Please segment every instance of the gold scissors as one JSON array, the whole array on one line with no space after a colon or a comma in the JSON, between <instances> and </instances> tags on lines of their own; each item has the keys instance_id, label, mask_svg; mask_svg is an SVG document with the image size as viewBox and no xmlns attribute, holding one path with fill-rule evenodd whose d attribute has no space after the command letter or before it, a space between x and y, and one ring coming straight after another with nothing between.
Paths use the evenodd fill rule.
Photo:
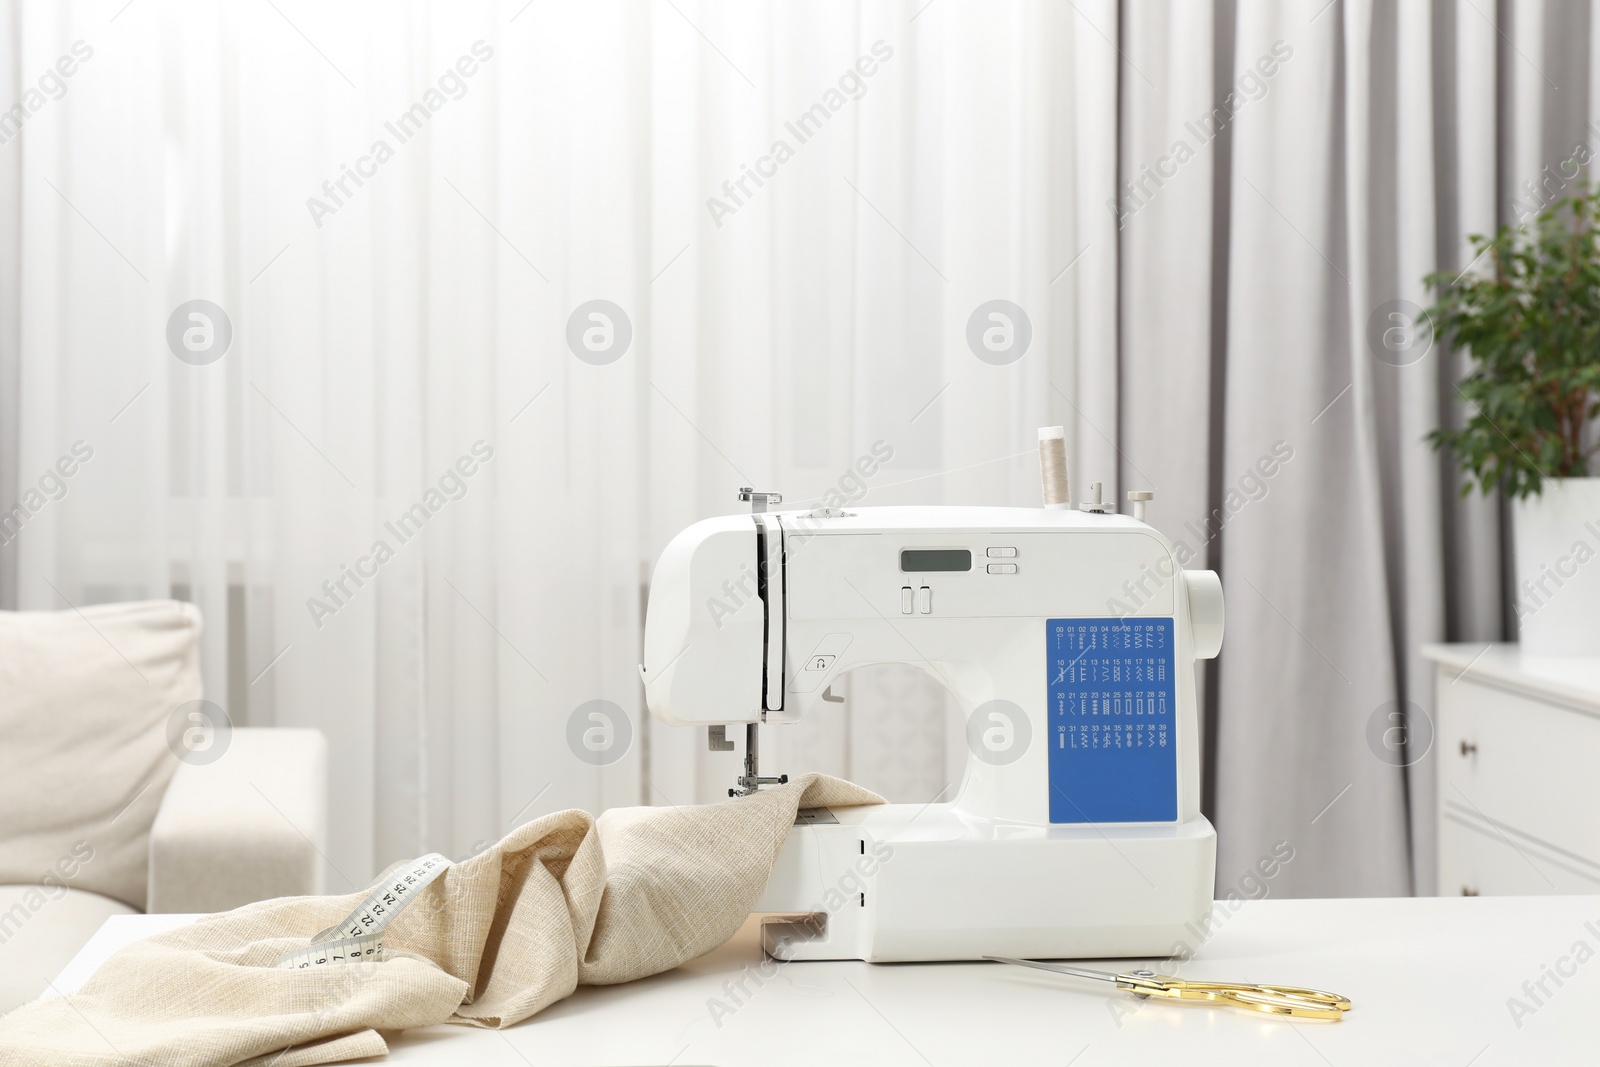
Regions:
<instances>
[{"instance_id":1,"label":"gold scissors","mask_svg":"<svg viewBox=\"0 0 1600 1067\"><path fill-rule=\"evenodd\" d=\"M1351 1007L1351 1002L1343 996L1319 990L1289 986L1246 983L1191 981L1143 970L1115 973L1081 969L1054 963L985 955L988 960L1114 983L1117 988L1141 996L1188 1000L1201 1000L1241 1007L1276 1015L1338 1021Z\"/></svg>"}]
</instances>

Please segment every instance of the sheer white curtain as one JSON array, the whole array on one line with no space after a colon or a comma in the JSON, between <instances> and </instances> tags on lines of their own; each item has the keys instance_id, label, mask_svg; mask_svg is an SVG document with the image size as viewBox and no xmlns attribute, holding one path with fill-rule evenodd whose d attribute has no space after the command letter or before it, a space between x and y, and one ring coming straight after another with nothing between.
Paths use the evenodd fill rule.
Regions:
<instances>
[{"instance_id":1,"label":"sheer white curtain","mask_svg":"<svg viewBox=\"0 0 1600 1067\"><path fill-rule=\"evenodd\" d=\"M319 726L332 741L333 886L428 848L458 855L549 809L714 799L736 771L695 732L651 728L635 671L646 570L668 537L698 517L740 509L734 489L752 483L803 501L840 487L871 502L1035 503L1034 427L1067 421L1081 475L1115 480L1115 306L1116 12L1108 0L1061 5L624 3L593 4L54 3L14 0L4 76L18 99L80 41L93 52L0 150L11 195L17 319L5 336L7 504L78 439L95 455L3 550L0 598L21 609L178 594L203 607L207 693L239 724ZM940 693L917 676L880 672L854 680L848 710L769 741L775 763L840 771L908 799L932 799L961 763ZM1032 347L1010 366L979 361L964 339L973 308L999 298L1027 309ZM594 767L568 747L569 716L597 698L622 707L632 740L617 761ZM626 352L608 364L578 358L567 342L569 316L593 299L621 307L633 333ZM168 344L169 317L193 299L223 308L233 339L214 363L180 361ZM881 440L894 456L867 478L854 465Z\"/></svg>"}]
</instances>

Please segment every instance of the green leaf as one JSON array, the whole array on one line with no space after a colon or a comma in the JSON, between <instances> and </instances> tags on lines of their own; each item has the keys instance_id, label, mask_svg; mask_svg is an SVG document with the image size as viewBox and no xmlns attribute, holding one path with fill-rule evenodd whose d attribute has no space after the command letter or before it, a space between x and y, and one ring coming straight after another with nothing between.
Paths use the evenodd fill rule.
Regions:
<instances>
[{"instance_id":1,"label":"green leaf","mask_svg":"<svg viewBox=\"0 0 1600 1067\"><path fill-rule=\"evenodd\" d=\"M1437 300L1427 311L1439 339L1469 353L1469 369L1457 386L1462 412L1461 427L1440 427L1424 438L1435 450L1448 451L1467 478L1464 493L1475 484L1486 494L1501 488L1514 499L1541 492L1544 478L1587 475L1584 441L1588 422L1600 412L1600 187L1560 201L1521 228L1502 227L1494 236L1470 235L1469 244L1480 265L1464 278L1437 271L1423 278Z\"/></svg>"}]
</instances>

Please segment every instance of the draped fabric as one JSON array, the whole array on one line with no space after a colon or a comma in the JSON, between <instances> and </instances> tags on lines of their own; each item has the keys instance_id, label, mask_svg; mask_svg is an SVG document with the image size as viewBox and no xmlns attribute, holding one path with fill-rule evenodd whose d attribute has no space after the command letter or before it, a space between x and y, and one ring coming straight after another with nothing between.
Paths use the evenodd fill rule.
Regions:
<instances>
[{"instance_id":1,"label":"draped fabric","mask_svg":"<svg viewBox=\"0 0 1600 1067\"><path fill-rule=\"evenodd\" d=\"M1424 273L1467 268L1465 236L1520 217L1528 179L1547 196L1590 122L1594 18L1579 4L1166 2L762 4L651 0L590 4L54 3L12 0L0 6L0 101L25 105L0 146L0 508L21 500L78 440L95 454L0 544L0 605L28 609L178 594L203 609L206 690L239 724L319 726L332 743L330 889L425 850L463 855L545 811L708 800L724 793L739 754L707 753L702 735L649 722L635 671L649 565L670 536L697 518L737 510L739 485L782 491L789 502L1037 504L1035 427L1066 424L1075 491L1154 489L1150 521L1225 581L1229 623L1222 658L1207 668L1205 798L1220 831L1219 889L1230 889L1282 840L1295 847L1275 894L1401 893L1431 887L1431 762L1419 725L1432 706L1418 643L1503 634L1499 502L1456 499L1456 476L1420 439L1441 418L1456 418L1457 355L1386 346L1391 301L1425 306ZM917 671L875 667L840 685L847 703L763 740L768 769L840 773L901 801L949 791L965 757L960 722L937 684ZM1409 705L1409 751L1373 745L1370 727ZM232 335L219 359L194 311L220 308ZM984 346L1000 300L1012 333ZM879 442L893 457L861 472Z\"/></svg>"},{"instance_id":2,"label":"draped fabric","mask_svg":"<svg viewBox=\"0 0 1600 1067\"><path fill-rule=\"evenodd\" d=\"M749 919L801 806L870 806L883 798L844 781L812 774L750 796L713 805L613 809L597 818L578 810L559 811L525 823L479 854L453 867L435 854L432 883L402 865L364 895L282 897L250 904L135 943L110 957L79 991L32 1002L0 1018L0 1066L21 1067L44 1063L88 1067L141 1063L307 1067L386 1054L382 1033L451 1022L495 1029L509 1028L572 994L578 985L615 985L670 970L725 943ZM378 935L313 942L323 928L359 927L387 906L389 926ZM818 905L833 914L849 896L831 888ZM892 860L893 845L878 841L873 850Z\"/></svg>"}]
</instances>

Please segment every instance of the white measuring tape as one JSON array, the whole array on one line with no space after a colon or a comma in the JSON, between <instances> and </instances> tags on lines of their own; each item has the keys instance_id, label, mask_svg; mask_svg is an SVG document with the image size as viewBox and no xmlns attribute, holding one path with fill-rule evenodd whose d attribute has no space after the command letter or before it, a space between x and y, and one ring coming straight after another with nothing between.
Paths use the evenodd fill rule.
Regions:
<instances>
[{"instance_id":1,"label":"white measuring tape","mask_svg":"<svg viewBox=\"0 0 1600 1067\"><path fill-rule=\"evenodd\" d=\"M439 853L431 853L396 871L373 890L369 896L342 922L317 934L309 946L291 951L280 958L277 967L289 969L298 969L360 961L374 962L383 959L382 933L398 914L430 884L452 865L452 861Z\"/></svg>"}]
</instances>

